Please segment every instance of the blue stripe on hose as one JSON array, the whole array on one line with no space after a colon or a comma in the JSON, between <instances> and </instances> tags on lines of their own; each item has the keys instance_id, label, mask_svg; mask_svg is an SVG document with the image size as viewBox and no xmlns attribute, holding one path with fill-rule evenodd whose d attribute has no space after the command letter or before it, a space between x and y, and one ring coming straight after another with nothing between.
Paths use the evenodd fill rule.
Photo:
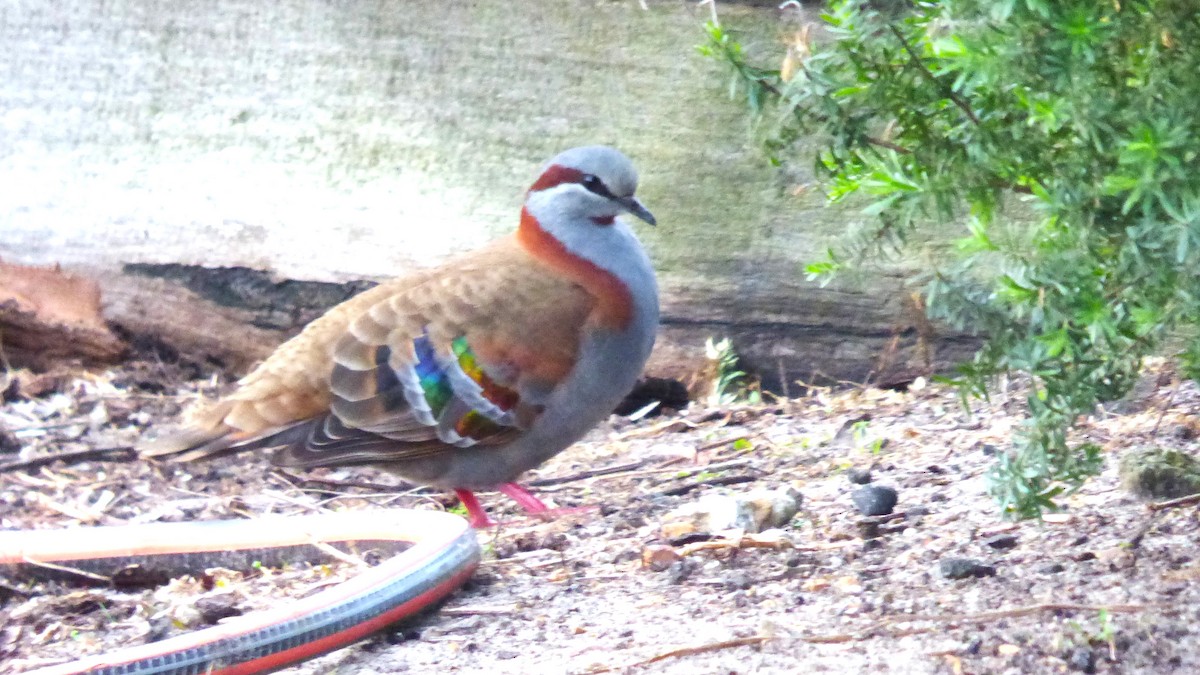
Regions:
<instances>
[{"instance_id":1,"label":"blue stripe on hose","mask_svg":"<svg viewBox=\"0 0 1200 675\"><path fill-rule=\"evenodd\" d=\"M474 530L467 529L453 544L440 551L437 557L416 569L373 590L348 599L332 607L313 614L169 654L117 665L101 667L87 671L94 675L199 675L282 652L344 631L381 615L388 611L440 586L460 572L478 562L480 553Z\"/></svg>"}]
</instances>

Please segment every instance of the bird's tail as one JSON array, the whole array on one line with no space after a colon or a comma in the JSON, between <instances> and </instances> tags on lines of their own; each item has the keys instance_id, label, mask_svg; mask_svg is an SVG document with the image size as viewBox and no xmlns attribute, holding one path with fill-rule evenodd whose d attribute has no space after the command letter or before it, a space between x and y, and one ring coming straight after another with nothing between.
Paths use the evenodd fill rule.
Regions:
<instances>
[{"instance_id":1,"label":"bird's tail","mask_svg":"<svg viewBox=\"0 0 1200 675\"><path fill-rule=\"evenodd\" d=\"M244 432L240 432L224 422L229 406L218 405L205 408L182 425L163 429L156 437L148 438L137 444L137 450L141 458L168 459L172 461L191 461L210 458L248 449L245 445L249 440Z\"/></svg>"},{"instance_id":2,"label":"bird's tail","mask_svg":"<svg viewBox=\"0 0 1200 675\"><path fill-rule=\"evenodd\" d=\"M226 418L235 403L229 402L219 402L192 415L190 419L180 426L166 429L157 437L146 439L137 446L139 456L145 459L161 459L184 462L208 459L250 450L265 449L277 450L295 445L302 445L309 437L314 420L302 420L282 427L274 426L258 432L242 431L226 423Z\"/></svg>"}]
</instances>

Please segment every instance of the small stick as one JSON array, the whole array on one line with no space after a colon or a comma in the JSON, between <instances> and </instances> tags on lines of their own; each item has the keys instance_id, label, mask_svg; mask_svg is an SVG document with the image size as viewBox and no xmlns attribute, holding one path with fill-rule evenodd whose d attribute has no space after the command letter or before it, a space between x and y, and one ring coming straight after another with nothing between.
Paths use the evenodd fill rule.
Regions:
<instances>
[{"instance_id":1,"label":"small stick","mask_svg":"<svg viewBox=\"0 0 1200 675\"><path fill-rule=\"evenodd\" d=\"M680 496L702 487L709 486L713 486L732 485L753 482L758 480L760 476L747 474L740 474L731 476L718 476L690 482L660 491L658 494L665 496Z\"/></svg>"},{"instance_id":2,"label":"small stick","mask_svg":"<svg viewBox=\"0 0 1200 675\"><path fill-rule=\"evenodd\" d=\"M438 610L438 615L449 616L501 616L516 613L518 609L517 605L495 606L473 605L475 606L449 607L443 607Z\"/></svg>"},{"instance_id":3,"label":"small stick","mask_svg":"<svg viewBox=\"0 0 1200 675\"><path fill-rule=\"evenodd\" d=\"M1186 506L1200 503L1200 493L1190 495L1166 501L1147 504L1147 508L1151 511L1158 511L1170 508L1182 506Z\"/></svg>"},{"instance_id":4,"label":"small stick","mask_svg":"<svg viewBox=\"0 0 1200 675\"><path fill-rule=\"evenodd\" d=\"M49 465L61 460L69 464L78 463L95 459L103 459L111 461L131 461L138 458L134 448L129 446L120 446L109 448L97 448L39 456L24 460L13 461L0 464L0 472L23 470L38 468Z\"/></svg>"},{"instance_id":5,"label":"small stick","mask_svg":"<svg viewBox=\"0 0 1200 675\"><path fill-rule=\"evenodd\" d=\"M691 647L679 648L665 652L633 665L637 666L646 665L671 658L688 656L744 646L759 645L773 638L769 636L758 635L742 638L737 638Z\"/></svg>"},{"instance_id":6,"label":"small stick","mask_svg":"<svg viewBox=\"0 0 1200 675\"><path fill-rule=\"evenodd\" d=\"M62 565L25 558L22 562L31 566L50 570L78 577L95 582L100 582L106 584L112 584L112 578L107 576L90 572L80 569Z\"/></svg>"},{"instance_id":7,"label":"small stick","mask_svg":"<svg viewBox=\"0 0 1200 675\"><path fill-rule=\"evenodd\" d=\"M673 466L667 466L658 468L600 477L601 478L609 478L614 476L631 478L651 476L671 472L677 472L680 478L685 478L702 472L715 471L744 467L749 461L745 459L736 459L724 462L684 469L680 469Z\"/></svg>"},{"instance_id":8,"label":"small stick","mask_svg":"<svg viewBox=\"0 0 1200 675\"><path fill-rule=\"evenodd\" d=\"M597 469L583 471L573 474L562 476L543 478L529 481L528 485L535 487L544 487L584 480L598 476L609 475L633 470L641 467L646 463L645 459Z\"/></svg>"},{"instance_id":9,"label":"small stick","mask_svg":"<svg viewBox=\"0 0 1200 675\"><path fill-rule=\"evenodd\" d=\"M394 494L411 489L404 484L398 485L387 485L379 483L360 481L342 481L294 475L281 469L276 468L271 472L278 475L298 489L325 487L342 489L349 488L356 488L378 493Z\"/></svg>"}]
</instances>

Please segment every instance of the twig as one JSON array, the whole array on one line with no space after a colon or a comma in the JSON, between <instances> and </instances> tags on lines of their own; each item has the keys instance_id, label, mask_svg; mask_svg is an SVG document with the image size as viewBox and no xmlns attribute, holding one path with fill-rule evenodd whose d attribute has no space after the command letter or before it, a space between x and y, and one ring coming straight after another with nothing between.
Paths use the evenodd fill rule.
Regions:
<instances>
[{"instance_id":1,"label":"twig","mask_svg":"<svg viewBox=\"0 0 1200 675\"><path fill-rule=\"evenodd\" d=\"M310 543L313 547L332 558L361 569L369 566L361 557L346 553L327 543L314 541Z\"/></svg>"},{"instance_id":2,"label":"twig","mask_svg":"<svg viewBox=\"0 0 1200 675\"><path fill-rule=\"evenodd\" d=\"M543 478L529 481L528 485L535 487L545 487L589 479L594 477L619 473L637 469L645 465L646 460L638 460L633 462L583 471L571 475Z\"/></svg>"},{"instance_id":3,"label":"twig","mask_svg":"<svg viewBox=\"0 0 1200 675\"><path fill-rule=\"evenodd\" d=\"M697 480L660 491L659 494L665 496L678 496L686 494L701 487L712 486L732 485L753 482L759 479L758 475L740 474L731 476L719 476Z\"/></svg>"},{"instance_id":4,"label":"twig","mask_svg":"<svg viewBox=\"0 0 1200 675\"><path fill-rule=\"evenodd\" d=\"M695 448L696 453L702 452L727 445L731 443L735 443L739 440L745 439L747 435L733 435L728 437L714 441L708 442L700 445Z\"/></svg>"},{"instance_id":5,"label":"twig","mask_svg":"<svg viewBox=\"0 0 1200 675\"><path fill-rule=\"evenodd\" d=\"M62 565L25 558L22 563L30 566L49 570L81 578L81 579L108 584L112 584L112 578L107 576L90 572L80 569Z\"/></svg>"},{"instance_id":6,"label":"twig","mask_svg":"<svg viewBox=\"0 0 1200 675\"><path fill-rule=\"evenodd\" d=\"M608 672L642 666L670 658L689 656L729 648L762 644L770 640L792 640L813 644L828 644L867 640L879 636L877 631L887 628L892 624L923 621L937 623L960 623L986 621L1030 615L1050 611L1106 611L1114 613L1134 613L1164 605L1089 605L1066 603L1045 603L1041 604L983 613L958 615L897 617L876 622L857 632L820 635L794 636L778 636L760 635L671 650L642 661L622 666L602 669L591 672ZM886 637L901 637L934 631L935 626L889 629Z\"/></svg>"},{"instance_id":7,"label":"twig","mask_svg":"<svg viewBox=\"0 0 1200 675\"><path fill-rule=\"evenodd\" d=\"M617 474L611 474L597 477L604 479L615 477L638 478L672 472L678 472L678 478L685 478L703 472L712 472L742 467L748 464L748 459L736 459L704 466L682 469L673 466L669 466Z\"/></svg>"},{"instance_id":8,"label":"twig","mask_svg":"<svg viewBox=\"0 0 1200 675\"><path fill-rule=\"evenodd\" d=\"M876 146L891 150L898 154L907 155L913 152L909 149L892 142L867 135L863 135L861 139L868 143Z\"/></svg>"},{"instance_id":9,"label":"twig","mask_svg":"<svg viewBox=\"0 0 1200 675\"><path fill-rule=\"evenodd\" d=\"M517 605L491 606L473 605L475 606L451 607L443 607L438 610L438 615L449 616L502 616L516 613L518 609Z\"/></svg>"},{"instance_id":10,"label":"twig","mask_svg":"<svg viewBox=\"0 0 1200 675\"><path fill-rule=\"evenodd\" d=\"M690 429L698 428L697 424L685 418L678 418L659 423L650 427L635 429L625 432L617 436L616 440L624 441L633 438L647 437L657 435L674 427L681 426Z\"/></svg>"},{"instance_id":11,"label":"twig","mask_svg":"<svg viewBox=\"0 0 1200 675\"><path fill-rule=\"evenodd\" d=\"M1067 603L1056 603L1050 602L974 614L948 615L916 615L905 617L893 617L879 623L900 623L921 622L950 623L987 621L1024 616L1046 612L1073 611L1095 612L1104 611L1111 613L1136 613L1168 605L1161 603L1139 604L1118 604L1110 605Z\"/></svg>"},{"instance_id":12,"label":"twig","mask_svg":"<svg viewBox=\"0 0 1200 675\"><path fill-rule=\"evenodd\" d=\"M1147 504L1147 508L1153 512L1181 506L1187 506L1200 503L1200 493L1194 494L1162 502L1155 502Z\"/></svg>"},{"instance_id":13,"label":"twig","mask_svg":"<svg viewBox=\"0 0 1200 675\"><path fill-rule=\"evenodd\" d=\"M750 637L737 638L691 647L685 647L667 651L640 662L626 667L634 667L646 665L671 658L688 656L744 646L759 646L772 638L771 636L758 635Z\"/></svg>"},{"instance_id":14,"label":"twig","mask_svg":"<svg viewBox=\"0 0 1200 675\"><path fill-rule=\"evenodd\" d=\"M395 494L409 491L411 487L406 484L396 485L387 485L378 483L362 481L342 481L300 476L275 468L272 473L280 476L293 486L300 489L309 486L316 488L321 486L335 488L356 488L378 493Z\"/></svg>"},{"instance_id":15,"label":"twig","mask_svg":"<svg viewBox=\"0 0 1200 675\"><path fill-rule=\"evenodd\" d=\"M39 456L24 460L13 461L0 464L0 472L23 470L38 468L52 464L58 461L65 461L68 465L91 460L104 459L110 461L131 461L137 458L137 454L133 447L127 446L120 446L111 448L96 448Z\"/></svg>"},{"instance_id":16,"label":"twig","mask_svg":"<svg viewBox=\"0 0 1200 675\"><path fill-rule=\"evenodd\" d=\"M1163 405L1161 411L1150 434L1153 437L1157 437L1160 426L1167 412L1169 411L1180 388L1182 380L1177 380L1175 385L1172 389L1167 401Z\"/></svg>"},{"instance_id":17,"label":"twig","mask_svg":"<svg viewBox=\"0 0 1200 675\"><path fill-rule=\"evenodd\" d=\"M967 115L971 122L978 126L981 122L965 101L954 92L940 82L936 78L923 62L904 36L894 24L889 24L889 29L900 42L904 50L909 56L911 61L922 73L927 80L942 90L943 95L949 99Z\"/></svg>"}]
</instances>

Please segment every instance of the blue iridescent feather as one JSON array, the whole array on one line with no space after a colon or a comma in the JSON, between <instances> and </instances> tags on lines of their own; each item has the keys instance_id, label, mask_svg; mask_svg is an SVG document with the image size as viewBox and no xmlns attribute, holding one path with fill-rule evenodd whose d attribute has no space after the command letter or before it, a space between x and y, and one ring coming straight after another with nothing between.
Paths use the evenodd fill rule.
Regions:
<instances>
[{"instance_id":1,"label":"blue iridescent feather","mask_svg":"<svg viewBox=\"0 0 1200 675\"><path fill-rule=\"evenodd\" d=\"M453 395L452 387L445 373L439 365L434 349L426 332L414 339L413 343L416 360L413 367L422 388L426 400L435 418L439 416L445 408Z\"/></svg>"}]
</instances>

